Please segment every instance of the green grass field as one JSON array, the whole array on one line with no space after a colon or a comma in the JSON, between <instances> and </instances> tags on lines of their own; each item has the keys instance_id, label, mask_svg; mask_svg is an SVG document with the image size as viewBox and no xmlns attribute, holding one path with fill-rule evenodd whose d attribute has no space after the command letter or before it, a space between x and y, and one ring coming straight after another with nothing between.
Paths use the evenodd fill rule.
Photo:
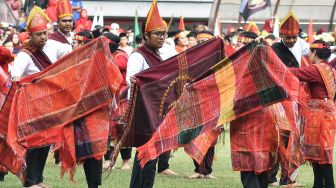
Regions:
<instances>
[{"instance_id":1,"label":"green grass field","mask_svg":"<svg viewBox=\"0 0 336 188\"><path fill-rule=\"evenodd\" d=\"M191 158L184 153L183 148L173 153L173 156L170 160L170 168L179 174L179 176L172 176L156 175L154 187L159 188L237 188L241 187L239 172L233 172L231 166L229 138L228 131L226 131L225 140L225 144L219 143L217 144L215 153L215 160L213 166L213 175L218 178L213 180L199 179L191 180L187 177L192 174L194 169L194 166ZM75 182L70 182L67 174L63 179L61 179L59 167L54 164L50 154L44 173L44 182L56 188L86 188L86 182L84 172L81 165L78 167L75 177ZM119 169L121 165L121 160L119 159L115 169L108 178L107 174L103 174L103 181L101 187L108 188L128 188L131 174L131 171L126 171ZM312 168L308 165L303 165L299 171L298 182L307 185L304 187L312 187L313 179ZM20 180L14 175L10 174L5 177L5 181L0 183L0 188L17 188L22 187Z\"/></svg>"}]
</instances>

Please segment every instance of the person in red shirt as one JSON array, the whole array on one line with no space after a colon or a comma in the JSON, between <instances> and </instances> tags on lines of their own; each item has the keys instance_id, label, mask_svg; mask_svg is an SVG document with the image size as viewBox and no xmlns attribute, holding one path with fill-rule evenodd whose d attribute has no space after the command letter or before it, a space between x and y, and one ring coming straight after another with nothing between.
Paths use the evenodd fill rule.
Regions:
<instances>
[{"instance_id":1,"label":"person in red shirt","mask_svg":"<svg viewBox=\"0 0 336 188\"><path fill-rule=\"evenodd\" d=\"M111 129L111 140L115 139L117 130L116 130L118 125L118 121L122 115L123 115L126 109L128 100L127 99L127 95L128 87L126 81L126 70L127 66L128 56L126 52L118 48L119 46L120 40L119 36L115 35L111 33L108 33L104 34L107 38L111 40L109 47L113 57L113 60L118 67L123 77L123 81L120 87L120 90L118 98L117 98L119 103L118 108L112 116L113 116L113 121ZM129 148L122 148L120 151L123 162L121 169L126 170L130 170L131 168L129 164L129 161L131 158L132 147ZM103 165L104 168L108 168L110 164L110 160L111 152L113 151L112 148L106 153L105 157L105 162ZM112 147L114 146L109 146Z\"/></svg>"},{"instance_id":2,"label":"person in red shirt","mask_svg":"<svg viewBox=\"0 0 336 188\"><path fill-rule=\"evenodd\" d=\"M336 77L336 73L335 71L328 62L331 52L327 43L321 40L315 40L310 47L311 52L309 58L311 65L298 68L289 68L290 70L300 81L308 83L310 93L310 98L302 104L303 124L303 144L302 148L303 154L306 160L312 163L314 178L314 188L330 187L334 187L333 170L333 152L336 124L336 109L334 101L336 90L335 84Z\"/></svg>"},{"instance_id":3,"label":"person in red shirt","mask_svg":"<svg viewBox=\"0 0 336 188\"><path fill-rule=\"evenodd\" d=\"M86 11L86 9L82 9L80 13L80 17L75 23L75 31L76 33L79 32L83 30L91 30L92 22L92 21L88 19L87 9Z\"/></svg>"}]
</instances>

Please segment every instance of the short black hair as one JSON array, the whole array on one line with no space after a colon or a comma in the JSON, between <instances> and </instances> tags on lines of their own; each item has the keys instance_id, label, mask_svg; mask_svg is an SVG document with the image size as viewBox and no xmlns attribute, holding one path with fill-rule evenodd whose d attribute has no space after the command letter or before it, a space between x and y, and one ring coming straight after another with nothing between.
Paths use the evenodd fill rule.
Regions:
<instances>
[{"instance_id":1,"label":"short black hair","mask_svg":"<svg viewBox=\"0 0 336 188\"><path fill-rule=\"evenodd\" d=\"M245 37L249 38L254 39L258 38L258 35L256 33L248 31L245 31L239 34L240 37Z\"/></svg>"},{"instance_id":2,"label":"short black hair","mask_svg":"<svg viewBox=\"0 0 336 188\"><path fill-rule=\"evenodd\" d=\"M111 31L107 28L104 28L102 31L102 33Z\"/></svg>"},{"instance_id":3,"label":"short black hair","mask_svg":"<svg viewBox=\"0 0 336 188\"><path fill-rule=\"evenodd\" d=\"M141 34L137 34L139 35L136 35L135 40L136 44L141 44L142 42L142 38Z\"/></svg>"},{"instance_id":4,"label":"short black hair","mask_svg":"<svg viewBox=\"0 0 336 188\"><path fill-rule=\"evenodd\" d=\"M126 37L127 37L126 33L120 33L119 36L119 38Z\"/></svg>"},{"instance_id":5,"label":"short black hair","mask_svg":"<svg viewBox=\"0 0 336 188\"><path fill-rule=\"evenodd\" d=\"M114 42L109 43L109 47L112 54L113 53L118 50L120 40L119 36L116 35L111 33L105 33L104 36L105 36L112 41Z\"/></svg>"},{"instance_id":6,"label":"short black hair","mask_svg":"<svg viewBox=\"0 0 336 188\"><path fill-rule=\"evenodd\" d=\"M89 42L94 38L91 32L87 30L83 30L79 32L78 31L77 35L86 37L87 39L87 40L83 42L85 44Z\"/></svg>"},{"instance_id":7,"label":"short black hair","mask_svg":"<svg viewBox=\"0 0 336 188\"><path fill-rule=\"evenodd\" d=\"M190 33L186 36L189 38L190 37L196 38L197 37L197 33L194 31L193 31L189 32Z\"/></svg>"},{"instance_id":8,"label":"short black hair","mask_svg":"<svg viewBox=\"0 0 336 188\"><path fill-rule=\"evenodd\" d=\"M170 38L181 32L183 30L173 30L175 31L170 31L167 33L167 37Z\"/></svg>"}]
</instances>

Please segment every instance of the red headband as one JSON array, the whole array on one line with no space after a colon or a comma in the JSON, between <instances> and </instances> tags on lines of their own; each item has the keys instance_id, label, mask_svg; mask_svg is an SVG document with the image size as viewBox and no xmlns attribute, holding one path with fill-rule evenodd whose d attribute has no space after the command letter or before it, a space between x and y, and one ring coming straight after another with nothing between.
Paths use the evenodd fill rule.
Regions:
<instances>
[{"instance_id":1,"label":"red headband","mask_svg":"<svg viewBox=\"0 0 336 188\"><path fill-rule=\"evenodd\" d=\"M329 48L329 45L327 44L318 43L314 43L310 45L311 50L312 49L316 49Z\"/></svg>"}]
</instances>

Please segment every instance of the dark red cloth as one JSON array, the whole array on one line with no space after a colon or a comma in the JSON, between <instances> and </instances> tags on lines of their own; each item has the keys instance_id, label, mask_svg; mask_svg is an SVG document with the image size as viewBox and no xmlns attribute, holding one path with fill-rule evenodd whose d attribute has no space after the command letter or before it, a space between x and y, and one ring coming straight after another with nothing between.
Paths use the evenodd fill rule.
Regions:
<instances>
[{"instance_id":1,"label":"dark red cloth","mask_svg":"<svg viewBox=\"0 0 336 188\"><path fill-rule=\"evenodd\" d=\"M149 66L150 67L151 67L160 63L163 62L162 58L160 57L158 52L155 52L147 47L147 46L144 45L140 47L134 50L134 51L139 53L144 57L146 61Z\"/></svg>"},{"instance_id":2,"label":"dark red cloth","mask_svg":"<svg viewBox=\"0 0 336 188\"><path fill-rule=\"evenodd\" d=\"M308 82L312 99L323 99L328 97L328 94L324 83L320 73L317 68L313 65L310 65L306 67L296 68L289 68L292 73L299 78L300 81L304 82ZM327 62L322 62L324 63L330 66Z\"/></svg>"},{"instance_id":3,"label":"dark red cloth","mask_svg":"<svg viewBox=\"0 0 336 188\"><path fill-rule=\"evenodd\" d=\"M117 65L122 75L123 79L122 86L126 86L127 85L126 80L126 72L128 57L127 53L121 50L118 50L112 54L113 58L113 60Z\"/></svg>"},{"instance_id":4,"label":"dark red cloth","mask_svg":"<svg viewBox=\"0 0 336 188\"><path fill-rule=\"evenodd\" d=\"M224 56L223 48L224 50L223 40L219 38L214 38L193 48L187 50L161 63L161 58L154 52L145 47L139 48L135 50L143 55L149 65L156 65L135 75L136 82L132 87L128 109L128 112L125 119L128 124L132 127L125 146L132 146L137 147L146 143L152 136L160 124L171 107L180 96L185 85L191 82L200 76L211 67L225 57Z\"/></svg>"},{"instance_id":5,"label":"dark red cloth","mask_svg":"<svg viewBox=\"0 0 336 188\"><path fill-rule=\"evenodd\" d=\"M43 70L52 64L52 63L48 57L42 50L41 48L36 47L36 46L32 41L28 41L30 42L25 43L23 47L22 51L26 52L32 59L34 63L38 68L41 72Z\"/></svg>"},{"instance_id":6,"label":"dark red cloth","mask_svg":"<svg viewBox=\"0 0 336 188\"><path fill-rule=\"evenodd\" d=\"M66 38L62 33L59 32L61 31L56 31L58 32L55 32L52 34L48 36L48 39L54 40L65 44L70 44L68 40Z\"/></svg>"}]
</instances>

